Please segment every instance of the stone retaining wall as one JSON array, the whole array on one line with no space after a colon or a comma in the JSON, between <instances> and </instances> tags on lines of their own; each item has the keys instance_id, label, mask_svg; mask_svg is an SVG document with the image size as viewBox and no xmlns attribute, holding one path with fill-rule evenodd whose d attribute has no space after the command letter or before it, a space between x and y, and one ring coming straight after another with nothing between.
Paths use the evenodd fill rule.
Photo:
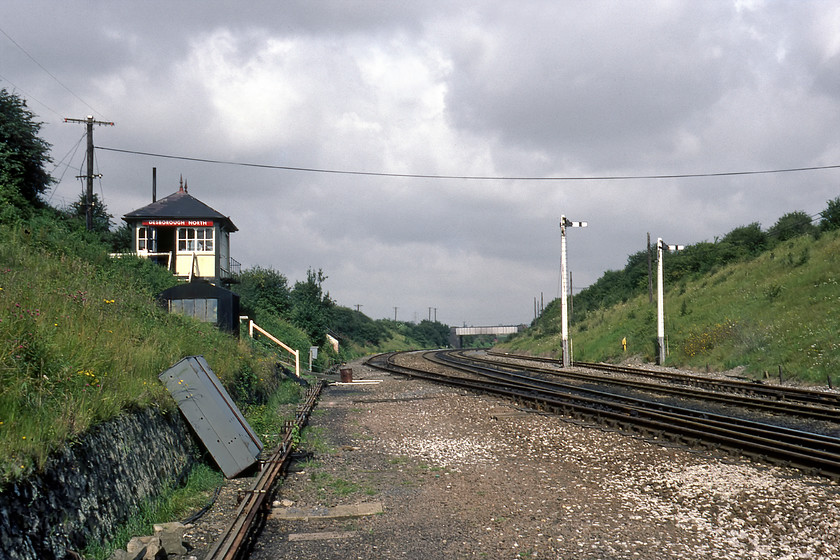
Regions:
<instances>
[{"instance_id":1,"label":"stone retaining wall","mask_svg":"<svg viewBox=\"0 0 840 560\"><path fill-rule=\"evenodd\" d=\"M146 498L156 495L161 486L173 480L183 471L196 447L188 427L178 411L167 413L152 409L124 414L113 420L98 426L80 440L69 445L49 458L43 471L4 487L0 493L0 557L12 560L63 560L69 551L80 551L89 542L101 542L111 537L118 526L137 513L140 503Z\"/></svg>"}]
</instances>

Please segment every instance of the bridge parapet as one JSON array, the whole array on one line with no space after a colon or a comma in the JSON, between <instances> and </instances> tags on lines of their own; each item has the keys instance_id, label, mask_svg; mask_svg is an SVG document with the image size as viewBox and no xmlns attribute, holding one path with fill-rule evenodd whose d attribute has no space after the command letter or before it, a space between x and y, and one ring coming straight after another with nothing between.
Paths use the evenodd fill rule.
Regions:
<instances>
[{"instance_id":1,"label":"bridge parapet","mask_svg":"<svg viewBox=\"0 0 840 560\"><path fill-rule=\"evenodd\" d=\"M451 327L449 339L450 345L454 348L461 348L463 336L494 335L508 335L524 331L528 325L503 325L501 326L481 326L459 327Z\"/></svg>"}]
</instances>

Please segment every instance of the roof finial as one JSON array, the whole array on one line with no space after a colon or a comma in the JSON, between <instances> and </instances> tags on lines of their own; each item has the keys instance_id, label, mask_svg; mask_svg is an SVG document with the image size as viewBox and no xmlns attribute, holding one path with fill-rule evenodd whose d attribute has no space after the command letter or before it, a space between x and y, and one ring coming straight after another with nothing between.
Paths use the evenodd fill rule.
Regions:
<instances>
[{"instance_id":1,"label":"roof finial","mask_svg":"<svg viewBox=\"0 0 840 560\"><path fill-rule=\"evenodd\" d=\"M183 189L184 193L188 193L188 189L187 180L186 182L185 180Z\"/></svg>"},{"instance_id":2,"label":"roof finial","mask_svg":"<svg viewBox=\"0 0 840 560\"><path fill-rule=\"evenodd\" d=\"M180 176L179 185L179 192L185 192L184 190L184 186L183 175Z\"/></svg>"}]
</instances>

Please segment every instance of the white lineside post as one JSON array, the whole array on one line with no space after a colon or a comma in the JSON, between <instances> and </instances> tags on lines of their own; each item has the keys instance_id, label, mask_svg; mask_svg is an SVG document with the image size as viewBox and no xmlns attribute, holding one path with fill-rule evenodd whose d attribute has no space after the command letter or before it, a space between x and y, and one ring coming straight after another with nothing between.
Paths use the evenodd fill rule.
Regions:
<instances>
[{"instance_id":1,"label":"white lineside post","mask_svg":"<svg viewBox=\"0 0 840 560\"><path fill-rule=\"evenodd\" d=\"M657 330L658 352L658 364L661 365L665 362L665 341L664 318L664 291L663 268L663 255L666 250L681 250L685 247L681 245L668 245L663 242L662 238L657 238Z\"/></svg>"},{"instance_id":2,"label":"white lineside post","mask_svg":"<svg viewBox=\"0 0 840 560\"><path fill-rule=\"evenodd\" d=\"M660 365L664 363L664 305L663 297L664 293L663 282L663 242L661 238L657 238L657 326L658 362Z\"/></svg>"},{"instance_id":3,"label":"white lineside post","mask_svg":"<svg viewBox=\"0 0 840 560\"><path fill-rule=\"evenodd\" d=\"M586 227L588 222L576 222L568 221L563 214L560 221L561 235L561 309L562 331L562 361L563 367L568 367L571 363L568 332L567 275L566 252L566 227Z\"/></svg>"},{"instance_id":4,"label":"white lineside post","mask_svg":"<svg viewBox=\"0 0 840 560\"><path fill-rule=\"evenodd\" d=\"M248 319L249 336L254 339L254 332L255 330L262 334L279 346L293 355L295 359L295 373L296 377L300 378L300 368L299 351L290 347L260 327L252 320L246 316L240 316L240 320Z\"/></svg>"},{"instance_id":5,"label":"white lineside post","mask_svg":"<svg viewBox=\"0 0 840 560\"><path fill-rule=\"evenodd\" d=\"M565 216L561 216L560 229L561 227L561 309L562 343L562 363L564 368L570 365L568 340L567 291L566 279L567 275L566 260L566 220Z\"/></svg>"}]
</instances>

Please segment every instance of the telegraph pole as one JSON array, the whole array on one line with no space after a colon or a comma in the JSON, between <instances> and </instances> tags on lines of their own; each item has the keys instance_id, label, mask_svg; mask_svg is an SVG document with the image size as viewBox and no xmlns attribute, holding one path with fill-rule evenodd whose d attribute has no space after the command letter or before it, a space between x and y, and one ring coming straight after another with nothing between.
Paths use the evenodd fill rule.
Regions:
<instances>
[{"instance_id":1,"label":"telegraph pole","mask_svg":"<svg viewBox=\"0 0 840 560\"><path fill-rule=\"evenodd\" d=\"M94 160L93 125L114 126L113 122L95 121L92 115L88 115L86 119L81 119L65 118L63 122L74 123L85 123L87 130L87 172L85 176L80 176L86 178L86 196L85 200L86 222L86 227L88 231L93 230L93 180L95 176L93 172Z\"/></svg>"},{"instance_id":2,"label":"telegraph pole","mask_svg":"<svg viewBox=\"0 0 840 560\"><path fill-rule=\"evenodd\" d=\"M568 367L571 362L570 358L568 334L568 314L567 295L568 289L567 284L566 245L566 227L586 227L588 222L573 222L566 219L565 215L563 215L560 222L561 234L561 306L562 328L562 359L563 367Z\"/></svg>"}]
</instances>

